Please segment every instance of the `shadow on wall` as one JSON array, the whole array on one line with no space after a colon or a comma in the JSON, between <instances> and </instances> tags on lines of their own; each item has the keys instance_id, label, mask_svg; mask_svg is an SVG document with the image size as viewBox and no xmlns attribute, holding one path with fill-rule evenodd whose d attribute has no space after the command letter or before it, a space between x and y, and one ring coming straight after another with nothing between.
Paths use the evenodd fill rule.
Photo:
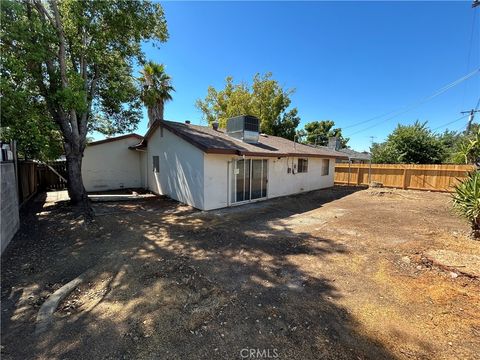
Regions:
<instances>
[{"instance_id":1,"label":"shadow on wall","mask_svg":"<svg viewBox=\"0 0 480 360\"><path fill-rule=\"evenodd\" d=\"M165 194L176 200L185 203L192 204L199 208L203 208L203 183L196 169L192 165L191 163L182 161L182 159L177 156L172 159L173 165L169 164L169 160L166 153L165 156L164 163L167 164L167 169L162 169L168 173L165 179L165 187L161 188L165 190Z\"/></svg>"},{"instance_id":2,"label":"shadow on wall","mask_svg":"<svg viewBox=\"0 0 480 360\"><path fill-rule=\"evenodd\" d=\"M9 259L2 264L2 301L9 299L8 307L2 313L9 321L2 321L4 352L10 358L25 358L35 354L40 357L79 358L170 358L181 359L240 358L240 350L247 348L276 350L281 359L353 358L392 359L393 355L380 344L361 333L359 324L346 310L333 302L340 296L331 280L321 274L309 272L295 261L302 255L314 256L318 262L334 254L346 254L346 249L332 240L294 231L288 226L273 229L271 225L287 217L320 207L324 203L349 194L351 190L344 189L329 196L319 191L294 197L272 200L257 207L249 206L204 214L169 200L146 201L127 204L102 204L97 206L98 217L95 228L85 229L62 204L41 212L37 208L18 236L24 239L8 249ZM41 338L33 338L33 320L39 305L58 283L62 284L90 268L95 268L98 275L72 299L78 299L78 307L57 312L55 326Z\"/></svg>"}]
</instances>

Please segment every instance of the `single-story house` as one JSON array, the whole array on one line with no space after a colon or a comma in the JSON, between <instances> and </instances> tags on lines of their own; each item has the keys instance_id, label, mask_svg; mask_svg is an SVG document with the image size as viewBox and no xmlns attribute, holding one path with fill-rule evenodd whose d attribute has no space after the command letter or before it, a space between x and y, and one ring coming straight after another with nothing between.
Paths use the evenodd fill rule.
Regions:
<instances>
[{"instance_id":1,"label":"single-story house","mask_svg":"<svg viewBox=\"0 0 480 360\"><path fill-rule=\"evenodd\" d=\"M90 192L126 188L145 188L157 194L165 195L199 209L209 210L334 186L334 171L335 159L347 157L343 154L331 149L319 149L282 138L259 133L259 120L251 116L240 116L228 120L226 129L219 129L217 122L211 127L161 120L154 121L143 138L136 133L90 143L85 150L82 168L82 173L86 190Z\"/></svg>"},{"instance_id":2,"label":"single-story house","mask_svg":"<svg viewBox=\"0 0 480 360\"><path fill-rule=\"evenodd\" d=\"M336 163L348 163L367 164L371 162L371 154L365 151L363 152L359 152L349 148L341 148L340 139L337 137L329 137L328 142L327 148L332 149L344 154L348 158L338 158Z\"/></svg>"}]
</instances>

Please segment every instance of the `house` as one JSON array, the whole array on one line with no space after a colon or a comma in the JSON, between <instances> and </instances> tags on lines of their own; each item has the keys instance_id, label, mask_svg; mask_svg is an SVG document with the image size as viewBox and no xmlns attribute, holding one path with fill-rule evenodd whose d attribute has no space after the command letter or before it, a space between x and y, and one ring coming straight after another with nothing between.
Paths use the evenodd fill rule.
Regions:
<instances>
[{"instance_id":1,"label":"house","mask_svg":"<svg viewBox=\"0 0 480 360\"><path fill-rule=\"evenodd\" d=\"M279 137L259 134L259 120L251 116L240 116L228 120L226 129L219 129L217 122L211 127L161 120L154 121L144 137L133 134L91 143L85 150L82 171L86 190L90 192L113 189L142 187L158 194L162 194L202 210L208 210L330 187L334 185L334 167L336 158L347 158L344 154L334 150L315 148Z\"/></svg>"},{"instance_id":2,"label":"house","mask_svg":"<svg viewBox=\"0 0 480 360\"><path fill-rule=\"evenodd\" d=\"M356 151L349 148L340 148L340 139L336 137L329 137L327 148L330 149L335 150L344 154L348 158L346 159L338 158L337 161L339 163L350 163L367 164L371 162L371 154L365 151L361 152Z\"/></svg>"}]
</instances>

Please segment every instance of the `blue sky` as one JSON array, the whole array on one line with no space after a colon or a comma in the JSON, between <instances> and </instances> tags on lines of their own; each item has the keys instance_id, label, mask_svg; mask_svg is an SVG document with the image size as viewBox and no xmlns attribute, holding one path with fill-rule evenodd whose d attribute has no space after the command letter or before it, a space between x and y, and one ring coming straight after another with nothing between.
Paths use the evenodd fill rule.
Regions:
<instances>
[{"instance_id":1,"label":"blue sky","mask_svg":"<svg viewBox=\"0 0 480 360\"><path fill-rule=\"evenodd\" d=\"M208 86L222 87L226 75L232 75L238 81L250 81L255 73L271 71L276 79L285 87L297 89L292 98L292 105L298 108L302 121L301 125L314 120L334 120L336 125L343 128L416 102L480 66L480 7L473 10L469 2L196 2L163 2L170 34L170 40L158 50L147 44L144 48L148 58L165 64L176 89L173 101L166 105L165 119L180 121L188 120L201 125L201 114L194 106L195 100L205 96ZM368 149L372 137L381 142L399 123L408 124L416 120L427 121L432 129L461 117L459 112L474 107L480 95L480 73L430 101L389 121L386 117L344 130L345 136L361 131L351 136L350 147L359 150ZM449 125L450 130L465 127L466 118ZM146 130L146 115L137 132L143 134ZM476 11L475 26L472 33L472 25Z\"/></svg>"}]
</instances>

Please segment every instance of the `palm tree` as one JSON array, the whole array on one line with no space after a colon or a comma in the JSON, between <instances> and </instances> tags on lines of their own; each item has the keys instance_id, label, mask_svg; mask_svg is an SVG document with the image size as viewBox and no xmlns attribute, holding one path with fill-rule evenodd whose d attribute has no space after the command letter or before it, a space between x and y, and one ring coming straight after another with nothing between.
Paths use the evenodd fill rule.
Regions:
<instances>
[{"instance_id":1,"label":"palm tree","mask_svg":"<svg viewBox=\"0 0 480 360\"><path fill-rule=\"evenodd\" d=\"M472 171L465 180L457 185L453 194L453 205L460 215L461 215L470 221L472 228L472 237L477 239L480 238L480 171Z\"/></svg>"},{"instance_id":2,"label":"palm tree","mask_svg":"<svg viewBox=\"0 0 480 360\"><path fill-rule=\"evenodd\" d=\"M165 73L164 65L150 61L146 63L141 71L142 76L139 79L142 85L141 98L148 110L148 116L149 120L148 124L149 128L155 120L163 120L164 116L164 102L172 100L171 92L176 91L171 84L171 77Z\"/></svg>"}]
</instances>

